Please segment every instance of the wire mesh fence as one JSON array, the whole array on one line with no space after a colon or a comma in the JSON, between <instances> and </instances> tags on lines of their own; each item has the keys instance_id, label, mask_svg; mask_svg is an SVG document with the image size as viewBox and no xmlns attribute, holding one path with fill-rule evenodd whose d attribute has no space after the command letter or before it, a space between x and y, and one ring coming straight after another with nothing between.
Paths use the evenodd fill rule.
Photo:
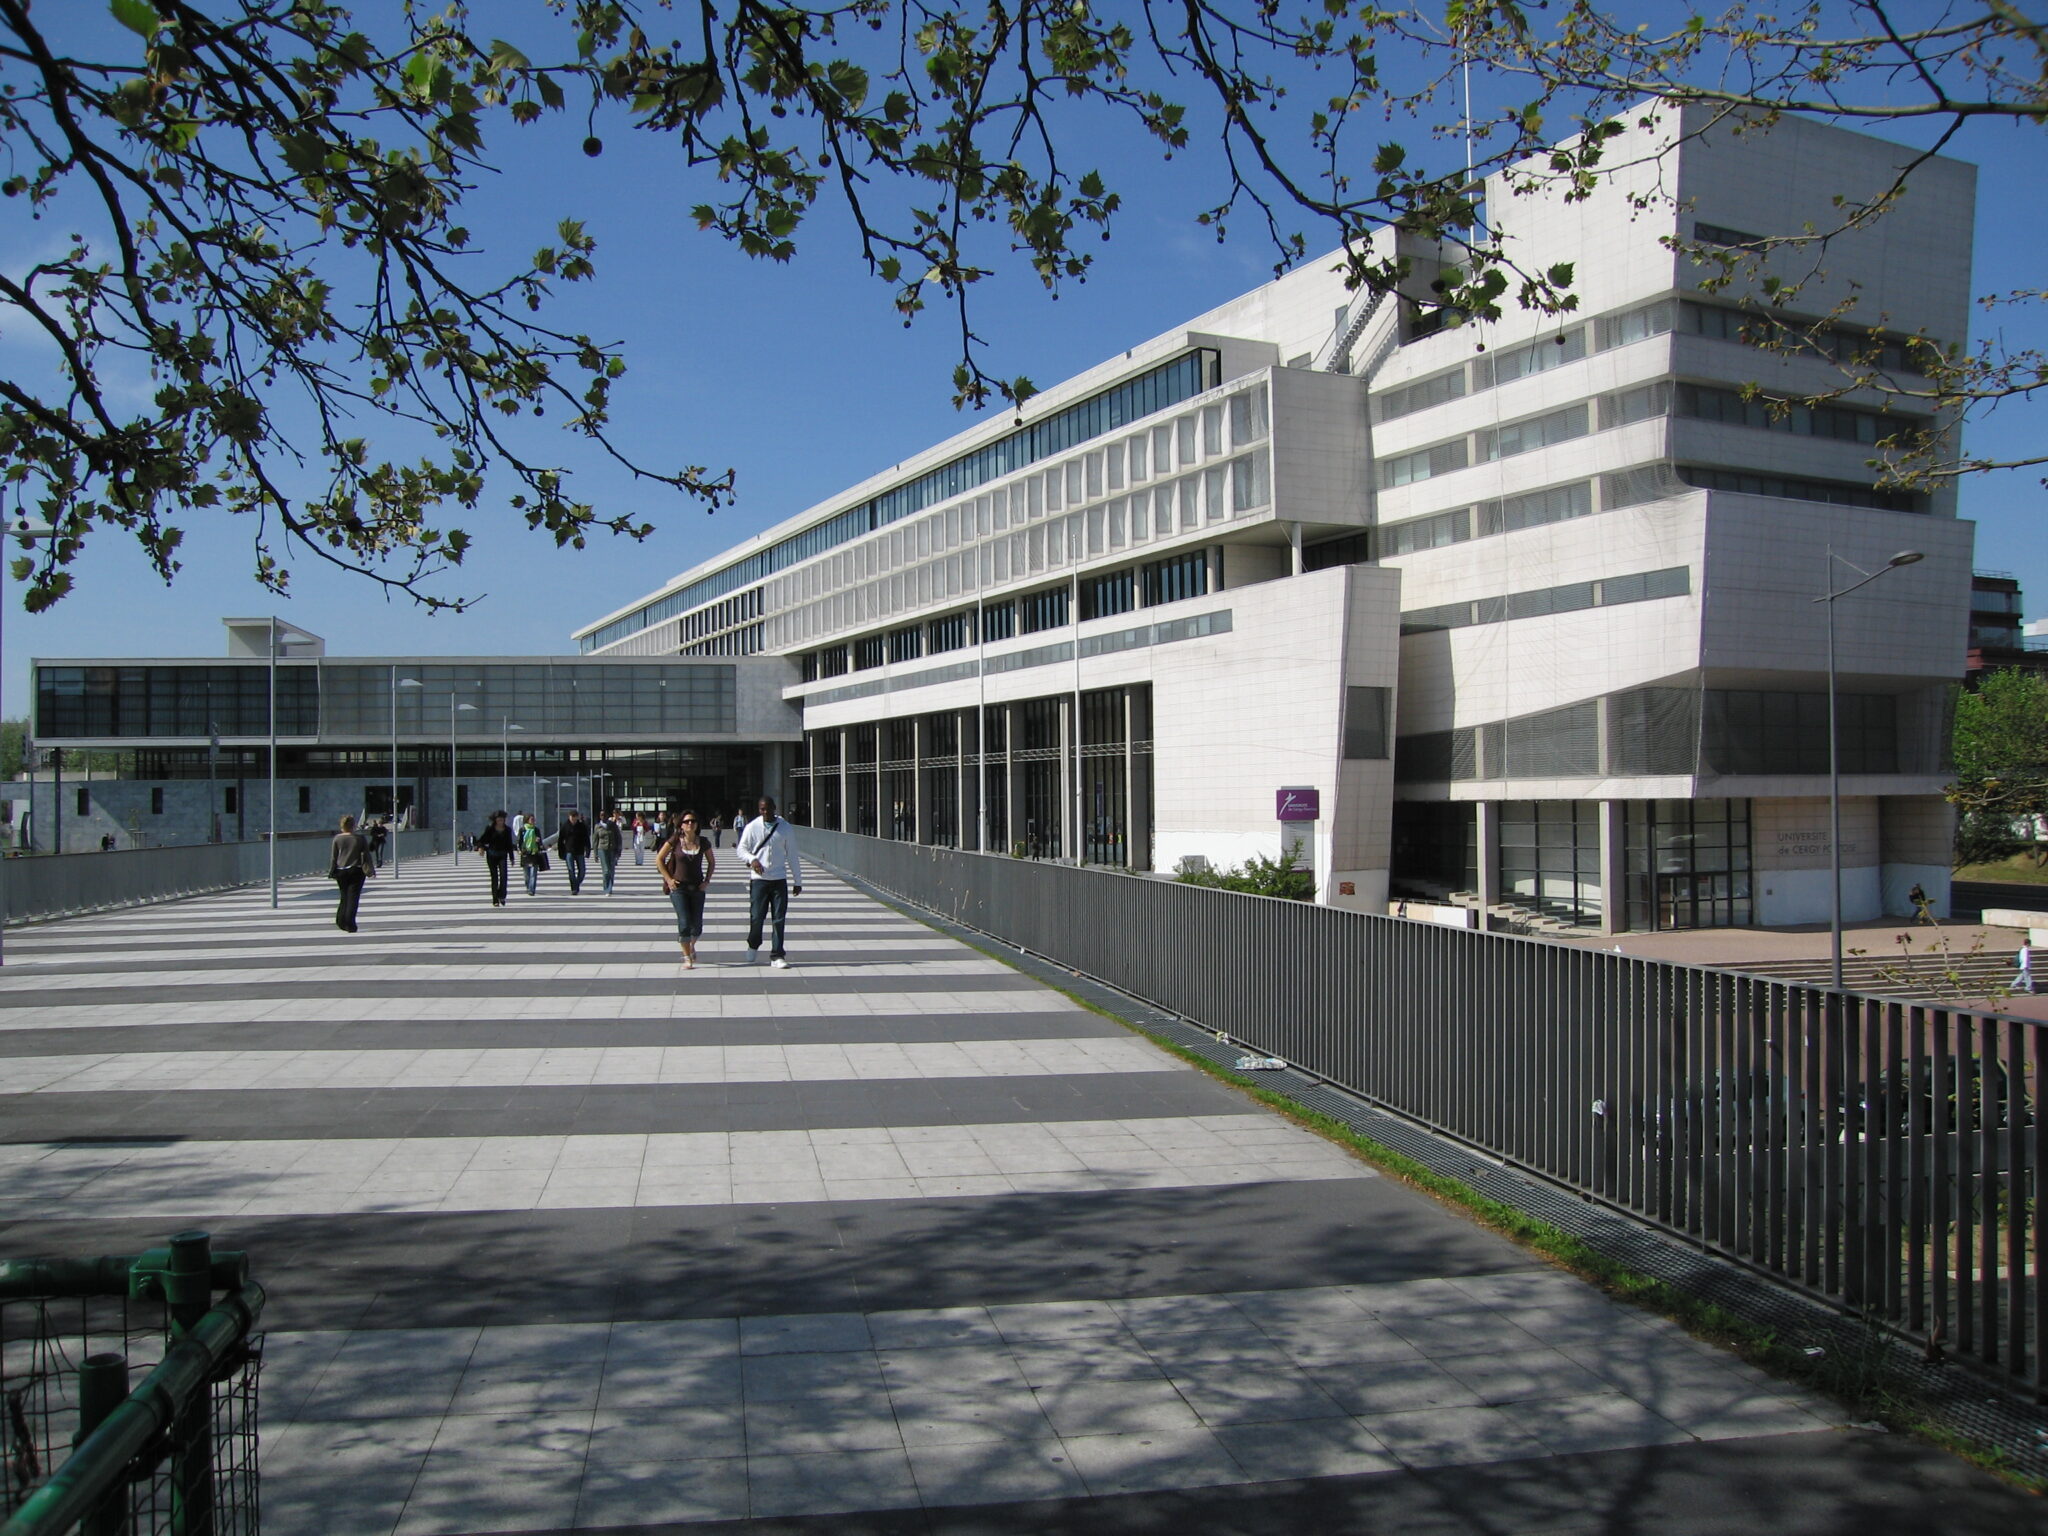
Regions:
<instances>
[{"instance_id":1,"label":"wire mesh fence","mask_svg":"<svg viewBox=\"0 0 2048 1536\"><path fill-rule=\"evenodd\" d=\"M241 1536L259 1531L258 1393L263 1339L252 1329L263 1299L239 1254L212 1255L202 1234L184 1234L168 1248L113 1259L0 1261L0 1519L0 1536L52 1536L75 1530L87 1536Z\"/></svg>"}]
</instances>

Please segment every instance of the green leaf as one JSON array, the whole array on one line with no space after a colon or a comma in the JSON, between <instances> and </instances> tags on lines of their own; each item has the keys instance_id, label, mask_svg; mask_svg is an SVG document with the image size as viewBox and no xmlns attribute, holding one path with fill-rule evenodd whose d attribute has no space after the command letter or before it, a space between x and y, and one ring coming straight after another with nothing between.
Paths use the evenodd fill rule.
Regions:
<instances>
[{"instance_id":1,"label":"green leaf","mask_svg":"<svg viewBox=\"0 0 2048 1536\"><path fill-rule=\"evenodd\" d=\"M146 0L110 0L109 12L118 23L146 39L153 39L162 26L161 18Z\"/></svg>"}]
</instances>

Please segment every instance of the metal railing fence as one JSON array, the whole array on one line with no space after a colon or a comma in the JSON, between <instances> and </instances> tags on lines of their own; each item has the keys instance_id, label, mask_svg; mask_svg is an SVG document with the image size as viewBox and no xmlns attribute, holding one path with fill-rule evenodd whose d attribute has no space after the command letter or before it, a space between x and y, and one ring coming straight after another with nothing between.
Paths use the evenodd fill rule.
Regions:
<instances>
[{"instance_id":1,"label":"metal railing fence","mask_svg":"<svg viewBox=\"0 0 2048 1536\"><path fill-rule=\"evenodd\" d=\"M267 844L261 840L6 859L0 871L0 920L18 922L76 915L264 883L268 878ZM277 868L281 880L325 873L329 864L329 837L279 839ZM448 851L447 834L433 831L404 832L403 858L409 859Z\"/></svg>"},{"instance_id":2,"label":"metal railing fence","mask_svg":"<svg viewBox=\"0 0 2048 1536\"><path fill-rule=\"evenodd\" d=\"M0 1536L136 1536L251 1536L259 1529L256 1401L262 1341L253 1331L266 1299L243 1254L213 1252L208 1234L193 1230L141 1255L83 1259L0 1261L0 1517Z\"/></svg>"},{"instance_id":3,"label":"metal railing fence","mask_svg":"<svg viewBox=\"0 0 2048 1536\"><path fill-rule=\"evenodd\" d=\"M2041 1324L2048 1315L2048 1228L2038 1213L2048 1129L2036 1106L2048 1026L1966 1008L1914 1003L1080 868L805 829L804 855L965 925L1084 973L1521 1168L1795 1285L1944 1345L2048 1394Z\"/></svg>"}]
</instances>

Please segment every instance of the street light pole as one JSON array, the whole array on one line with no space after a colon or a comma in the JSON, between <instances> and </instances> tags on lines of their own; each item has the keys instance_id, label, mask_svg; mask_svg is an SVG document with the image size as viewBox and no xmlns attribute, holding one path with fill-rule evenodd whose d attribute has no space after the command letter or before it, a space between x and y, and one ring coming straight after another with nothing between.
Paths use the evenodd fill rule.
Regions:
<instances>
[{"instance_id":1,"label":"street light pole","mask_svg":"<svg viewBox=\"0 0 2048 1536\"><path fill-rule=\"evenodd\" d=\"M268 815L268 869L270 904L273 910L279 908L279 898L276 845L277 837L277 745L278 737L276 704L278 620L272 614L269 627L268 664L268 698L269 732L267 809Z\"/></svg>"},{"instance_id":2,"label":"street light pole","mask_svg":"<svg viewBox=\"0 0 2048 1536\"><path fill-rule=\"evenodd\" d=\"M401 864L400 849L402 835L398 810L398 683L395 663L391 663L390 670L391 767L389 812L391 823L392 864L393 879L398 878Z\"/></svg>"},{"instance_id":3,"label":"street light pole","mask_svg":"<svg viewBox=\"0 0 2048 1536\"><path fill-rule=\"evenodd\" d=\"M23 520L8 532L25 550L38 541L54 537L54 529L47 527L32 527ZM30 785L28 819L33 827L34 807L33 747L30 733L25 722L23 734L23 761L29 765ZM0 883L0 933L4 933L4 924L7 913L4 883ZM4 882L7 852L0 849L0 882ZM10 838L19 845L21 828L10 826ZM10 595L0 588L0 612L4 612L5 599ZM0 938L0 963L4 963L4 938ZM33 687L34 677L31 672L32 696L30 702L31 712L34 708ZM33 720L34 716L30 713L24 720Z\"/></svg>"},{"instance_id":4,"label":"street light pole","mask_svg":"<svg viewBox=\"0 0 2048 1536\"><path fill-rule=\"evenodd\" d=\"M510 722L509 716L501 716L501 808L509 810L509 732L516 730L524 731L524 727Z\"/></svg>"},{"instance_id":5,"label":"street light pole","mask_svg":"<svg viewBox=\"0 0 2048 1536\"><path fill-rule=\"evenodd\" d=\"M1837 668L1834 612L1835 601L1865 587L1892 569L1919 562L1925 557L1922 551L1902 551L1877 570L1870 573L1837 555L1830 544L1827 550L1826 593L1812 600L1825 604L1829 755L1831 914L1831 985L1837 992L1844 989L1841 818ZM1835 565L1838 560L1863 578L1840 591L1834 589Z\"/></svg>"},{"instance_id":6,"label":"street light pole","mask_svg":"<svg viewBox=\"0 0 2048 1536\"><path fill-rule=\"evenodd\" d=\"M464 703L458 705L455 694L451 691L449 696L450 710L450 740L451 752L450 813L451 845L454 865L459 866L460 844L459 828L457 823L458 779L456 720L458 710L475 711L476 705Z\"/></svg>"}]
</instances>

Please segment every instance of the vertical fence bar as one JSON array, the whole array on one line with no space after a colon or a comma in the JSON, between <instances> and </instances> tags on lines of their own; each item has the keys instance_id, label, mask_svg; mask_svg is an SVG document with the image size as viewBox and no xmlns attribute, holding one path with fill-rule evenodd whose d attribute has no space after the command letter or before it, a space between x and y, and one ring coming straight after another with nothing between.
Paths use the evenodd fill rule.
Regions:
<instances>
[{"instance_id":1,"label":"vertical fence bar","mask_svg":"<svg viewBox=\"0 0 2048 1536\"><path fill-rule=\"evenodd\" d=\"M2015 1375L2021 1371L2027 1354L2028 1289L2025 1272L2025 1232L2029 1191L2023 1179L2025 1121L2028 1117L2027 1060L2024 1042L2025 1027L2009 1021L2003 1025L2006 1036L2006 1068L2002 1098L2004 1114L2003 1203L2006 1332L2005 1364Z\"/></svg>"},{"instance_id":2,"label":"vertical fence bar","mask_svg":"<svg viewBox=\"0 0 2048 1536\"><path fill-rule=\"evenodd\" d=\"M1903 1009L1899 1003L1886 1003L1881 1008L1879 1092L1872 1111L1879 1119L1881 1135L1876 1151L1882 1164L1882 1194L1878 1219L1872 1227L1876 1245L1872 1259L1882 1277L1881 1297L1886 1316L1896 1321L1902 1317L1902 1260L1904 1248L1905 1194L1904 1168L1906 1129L1902 1122L1901 1092Z\"/></svg>"},{"instance_id":3,"label":"vertical fence bar","mask_svg":"<svg viewBox=\"0 0 2048 1536\"><path fill-rule=\"evenodd\" d=\"M1981 1107L1978 1097L1981 1075L1975 1072L1974 1016L1958 1011L1954 1023L1954 1054L1950 1070L1955 1109L1955 1174L1953 1262L1955 1266L1956 1348L1963 1353L1974 1353L1976 1314L1975 1264L1972 1220L1977 1190L1973 1167L1975 1115Z\"/></svg>"},{"instance_id":4,"label":"vertical fence bar","mask_svg":"<svg viewBox=\"0 0 2048 1536\"><path fill-rule=\"evenodd\" d=\"M1932 1089L1928 1057L1929 1011L1915 1004L1909 1011L1905 1077L1906 1109L1904 1124L1908 1149L1906 1231L1907 1286L1904 1317L1907 1328L1924 1333L1928 1327L1927 1263L1930 1214L1929 1183L1932 1176L1929 1165L1930 1140L1934 1133L1930 1119Z\"/></svg>"},{"instance_id":5,"label":"vertical fence bar","mask_svg":"<svg viewBox=\"0 0 2048 1536\"><path fill-rule=\"evenodd\" d=\"M2000 1028L1994 1019L1982 1019L1976 1060L1978 1153L1978 1299L1981 1310L1979 1347L1986 1362L1997 1361L2001 1342L1998 1311L2002 1293L1998 1283L2000 1179L1999 1132L2002 1116Z\"/></svg>"},{"instance_id":6,"label":"vertical fence bar","mask_svg":"<svg viewBox=\"0 0 2048 1536\"><path fill-rule=\"evenodd\" d=\"M1933 1260L1930 1335L1949 1332L1953 1289L1951 1283L1951 1228L1954 1218L1954 1152L1951 1020L1948 1009L1934 1011L1929 1051L1930 1083L1929 1087L1931 1203L1929 1249Z\"/></svg>"}]
</instances>

